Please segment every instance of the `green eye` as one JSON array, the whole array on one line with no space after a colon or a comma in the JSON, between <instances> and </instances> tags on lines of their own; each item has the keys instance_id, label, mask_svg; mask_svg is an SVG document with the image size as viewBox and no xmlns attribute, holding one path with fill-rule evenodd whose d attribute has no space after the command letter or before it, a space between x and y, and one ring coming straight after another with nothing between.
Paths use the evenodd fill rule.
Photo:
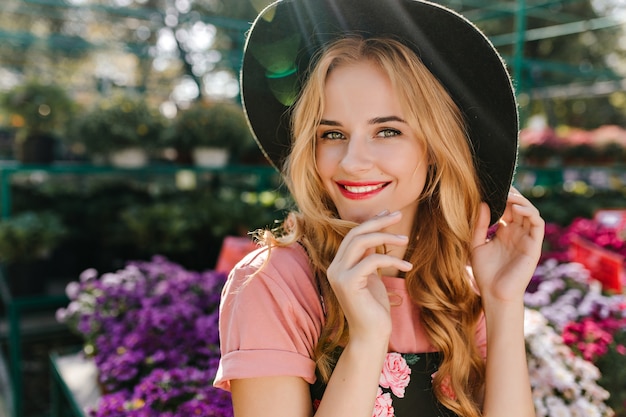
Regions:
<instances>
[{"instance_id":1,"label":"green eye","mask_svg":"<svg viewBox=\"0 0 626 417\"><path fill-rule=\"evenodd\" d=\"M401 134L401 132L395 129L384 129L379 132L378 136L387 138L388 137L392 137L397 136Z\"/></svg>"},{"instance_id":2,"label":"green eye","mask_svg":"<svg viewBox=\"0 0 626 417\"><path fill-rule=\"evenodd\" d=\"M322 138L327 139L333 140L342 139L344 138L343 134L339 133L341 132L333 131L329 131L331 132L327 132L322 135Z\"/></svg>"}]
</instances>

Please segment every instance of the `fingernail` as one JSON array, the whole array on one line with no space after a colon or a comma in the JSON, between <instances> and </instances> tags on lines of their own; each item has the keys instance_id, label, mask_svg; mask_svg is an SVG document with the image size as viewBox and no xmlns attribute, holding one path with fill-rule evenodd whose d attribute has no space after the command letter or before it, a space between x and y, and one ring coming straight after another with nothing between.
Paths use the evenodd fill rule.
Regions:
<instances>
[{"instance_id":1,"label":"fingernail","mask_svg":"<svg viewBox=\"0 0 626 417\"><path fill-rule=\"evenodd\" d=\"M408 240L408 236L407 235L403 235L397 234L399 235L395 235L399 238L404 240Z\"/></svg>"},{"instance_id":2,"label":"fingernail","mask_svg":"<svg viewBox=\"0 0 626 417\"><path fill-rule=\"evenodd\" d=\"M389 210L386 209L382 211L375 216L378 217L386 215L389 213Z\"/></svg>"},{"instance_id":3,"label":"fingernail","mask_svg":"<svg viewBox=\"0 0 626 417\"><path fill-rule=\"evenodd\" d=\"M391 213L390 216L396 216L400 215L400 211L395 211Z\"/></svg>"},{"instance_id":4,"label":"fingernail","mask_svg":"<svg viewBox=\"0 0 626 417\"><path fill-rule=\"evenodd\" d=\"M407 261L403 261L403 263L407 268L411 268L413 267L412 263L411 263Z\"/></svg>"}]
</instances>

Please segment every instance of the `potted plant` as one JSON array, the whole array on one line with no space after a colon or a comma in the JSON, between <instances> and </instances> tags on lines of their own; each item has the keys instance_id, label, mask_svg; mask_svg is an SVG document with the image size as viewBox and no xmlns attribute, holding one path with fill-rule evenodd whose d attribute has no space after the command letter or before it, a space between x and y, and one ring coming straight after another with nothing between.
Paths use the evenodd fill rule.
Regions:
<instances>
[{"instance_id":1,"label":"potted plant","mask_svg":"<svg viewBox=\"0 0 626 417\"><path fill-rule=\"evenodd\" d=\"M43 212L25 211L11 218L0 221L0 261L5 266L11 289L15 295L23 295L43 292L45 285L45 262L50 256L52 252L63 240L69 232L58 215L52 212Z\"/></svg>"},{"instance_id":2,"label":"potted plant","mask_svg":"<svg viewBox=\"0 0 626 417\"><path fill-rule=\"evenodd\" d=\"M181 109L163 136L163 144L176 150L179 162L193 162L198 165L209 166L221 166L226 164L253 140L243 112L240 106L227 102L208 102L201 101L193 103L189 108Z\"/></svg>"},{"instance_id":3,"label":"potted plant","mask_svg":"<svg viewBox=\"0 0 626 417\"><path fill-rule=\"evenodd\" d=\"M1 97L0 105L9 113L12 127L17 130L15 141L15 154L17 159L24 163L38 163L45 164L54 161L55 135L63 133L66 122L70 119L74 104L65 91L60 86L44 84L37 81L29 81L14 88Z\"/></svg>"},{"instance_id":4,"label":"potted plant","mask_svg":"<svg viewBox=\"0 0 626 417\"><path fill-rule=\"evenodd\" d=\"M93 359L98 371L98 379L104 391L96 406L85 409L88 414L95 417L116 416L122 417L199 416L232 417L233 411L229 394L212 386L211 381L215 377L219 357L218 310L220 294L226 279L226 274L210 270L202 272L189 270L161 256L155 256L149 261L129 261L123 269L102 274L91 268L82 273L79 280L68 284L66 290L70 304L56 313L58 319L83 338L85 356Z\"/></svg>"},{"instance_id":5,"label":"potted plant","mask_svg":"<svg viewBox=\"0 0 626 417\"><path fill-rule=\"evenodd\" d=\"M157 147L162 126L162 121L158 111L151 108L141 98L128 95L119 95L99 101L92 109L74 120L70 141L82 143L86 151L94 160L108 162L118 166L131 168L145 165L149 159L149 152Z\"/></svg>"},{"instance_id":6,"label":"potted plant","mask_svg":"<svg viewBox=\"0 0 626 417\"><path fill-rule=\"evenodd\" d=\"M210 228L209 220L205 209L196 204L191 204L182 198L171 202L160 201L144 205L132 205L123 210L120 215L121 223L128 229L127 239L147 253L157 253L167 255L178 254L192 251L196 247L199 233L206 235Z\"/></svg>"}]
</instances>

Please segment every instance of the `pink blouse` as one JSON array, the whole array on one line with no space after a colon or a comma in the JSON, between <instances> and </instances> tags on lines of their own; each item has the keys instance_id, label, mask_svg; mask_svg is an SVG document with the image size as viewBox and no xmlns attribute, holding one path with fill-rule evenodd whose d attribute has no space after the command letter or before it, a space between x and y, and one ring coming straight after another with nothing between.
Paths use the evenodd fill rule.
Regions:
<instances>
[{"instance_id":1,"label":"pink blouse","mask_svg":"<svg viewBox=\"0 0 626 417\"><path fill-rule=\"evenodd\" d=\"M273 248L267 261L268 248L260 248L250 253L233 269L223 290L220 308L220 320L221 358L214 385L225 390L230 390L230 380L234 379L269 376L299 376L311 384L315 382L315 364L312 357L324 321L324 317L318 288L309 267L307 254L300 245L296 244L289 247ZM392 328L389 351L407 353L431 352L435 350L429 343L419 319L420 310L409 299L403 278L383 277L383 282L388 290L391 304ZM477 326L476 339L479 350L484 358L486 353L486 331L484 315Z\"/></svg>"}]
</instances>

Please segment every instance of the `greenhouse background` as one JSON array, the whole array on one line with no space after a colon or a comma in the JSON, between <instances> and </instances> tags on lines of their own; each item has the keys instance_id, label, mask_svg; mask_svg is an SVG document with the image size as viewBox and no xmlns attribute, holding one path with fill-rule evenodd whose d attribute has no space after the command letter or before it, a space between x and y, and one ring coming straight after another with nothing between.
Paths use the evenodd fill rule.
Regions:
<instances>
[{"instance_id":1,"label":"greenhouse background","mask_svg":"<svg viewBox=\"0 0 626 417\"><path fill-rule=\"evenodd\" d=\"M246 232L273 225L293 205L276 172L263 158L248 130L239 102L238 74L245 34L255 16L270 0L1 0L0 9L0 417L87 416L86 405L99 417L125 406L129 413L154 406L141 396L120 393L174 379L186 396L200 395L211 400L182 406L165 391L158 394L159 405L181 415L232 416L228 396L209 387L219 360L216 307L227 269L251 246ZM519 165L514 180L518 189L536 204L547 222L543 257L526 295L526 341L537 416L626 416L626 307L624 262L626 233L626 2L622 0L454 0L438 2L458 11L482 28L503 56L514 78L521 120ZM184 313L194 327L175 326L177 315ZM149 300L160 308L144 310L138 300ZM157 287L177 297L163 298ZM184 339L188 345L166 343ZM190 335L204 334L202 341Z\"/></svg>"}]
</instances>

